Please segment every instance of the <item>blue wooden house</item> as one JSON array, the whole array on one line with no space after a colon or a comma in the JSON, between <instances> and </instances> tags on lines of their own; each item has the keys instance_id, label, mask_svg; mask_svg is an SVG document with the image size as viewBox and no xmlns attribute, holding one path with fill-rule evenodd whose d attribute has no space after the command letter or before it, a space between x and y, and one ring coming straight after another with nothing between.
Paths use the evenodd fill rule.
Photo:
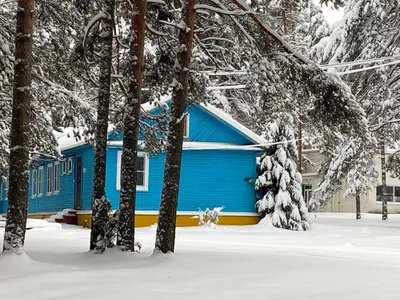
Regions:
<instances>
[{"instance_id":1,"label":"blue wooden house","mask_svg":"<svg viewBox=\"0 0 400 300\"><path fill-rule=\"evenodd\" d=\"M213 106L204 104L191 104L187 106L185 122L185 140L183 146L183 151L177 222L178 226L196 225L198 221L192 218L198 210L223 206L223 216L220 220L220 224L256 224L259 219L255 209L255 194L252 180L256 179L256 158L261 149L256 145L265 144L265 140ZM35 168L30 169L28 213L30 217L45 217L67 209L77 209L77 224L90 226L90 221L94 164L94 151L92 146L84 141L77 141L72 137L65 135L59 138L60 149L64 159L62 161L48 160L41 160ZM137 170L136 226L146 226L156 223L162 187L165 154L160 154L155 156L141 151L138 155ZM106 173L106 194L114 210L118 208L120 192L120 177L122 146L122 134L109 134ZM7 205L7 182L2 182L0 193L0 213L6 213ZM155 109L147 105L148 110Z\"/></svg>"}]
</instances>

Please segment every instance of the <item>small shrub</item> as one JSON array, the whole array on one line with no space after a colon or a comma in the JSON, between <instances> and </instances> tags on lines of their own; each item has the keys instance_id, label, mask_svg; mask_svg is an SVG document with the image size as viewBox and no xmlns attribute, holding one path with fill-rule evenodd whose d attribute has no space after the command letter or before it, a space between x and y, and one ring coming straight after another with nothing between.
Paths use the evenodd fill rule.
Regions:
<instances>
[{"instance_id":1,"label":"small shrub","mask_svg":"<svg viewBox=\"0 0 400 300\"><path fill-rule=\"evenodd\" d=\"M219 221L219 217L222 215L221 212L222 211L224 207L222 206L220 207L216 207L211 210L208 208L204 211L200 209L199 210L198 214L192 217L194 219L199 219L199 225L208 226L217 225Z\"/></svg>"}]
</instances>

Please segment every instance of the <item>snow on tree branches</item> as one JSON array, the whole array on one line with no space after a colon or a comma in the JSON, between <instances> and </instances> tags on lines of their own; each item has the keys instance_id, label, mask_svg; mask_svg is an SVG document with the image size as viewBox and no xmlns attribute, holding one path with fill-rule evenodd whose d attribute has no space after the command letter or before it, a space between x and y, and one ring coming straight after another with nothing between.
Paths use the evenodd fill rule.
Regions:
<instances>
[{"instance_id":1,"label":"snow on tree branches","mask_svg":"<svg viewBox=\"0 0 400 300\"><path fill-rule=\"evenodd\" d=\"M259 175L256 181L256 192L260 195L260 199L256 203L257 210L263 218L270 217L273 225L280 228L302 231L310 229L310 222L308 218L308 212L303 198L301 185L302 179L300 174L297 170L296 163L296 149L293 130L282 121L277 121L271 125L269 133L272 142L282 142L282 143L267 147L261 159L261 163Z\"/></svg>"}]
</instances>

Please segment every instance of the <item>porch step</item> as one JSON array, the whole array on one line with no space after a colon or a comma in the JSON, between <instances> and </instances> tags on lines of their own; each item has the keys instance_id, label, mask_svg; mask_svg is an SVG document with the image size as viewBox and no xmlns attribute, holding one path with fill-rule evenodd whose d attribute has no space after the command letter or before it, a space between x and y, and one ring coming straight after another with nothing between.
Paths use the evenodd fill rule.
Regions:
<instances>
[{"instance_id":1,"label":"porch step","mask_svg":"<svg viewBox=\"0 0 400 300\"><path fill-rule=\"evenodd\" d=\"M60 215L53 220L58 223L63 223L73 225L77 225L77 210L70 209L72 210L64 210L64 214Z\"/></svg>"}]
</instances>

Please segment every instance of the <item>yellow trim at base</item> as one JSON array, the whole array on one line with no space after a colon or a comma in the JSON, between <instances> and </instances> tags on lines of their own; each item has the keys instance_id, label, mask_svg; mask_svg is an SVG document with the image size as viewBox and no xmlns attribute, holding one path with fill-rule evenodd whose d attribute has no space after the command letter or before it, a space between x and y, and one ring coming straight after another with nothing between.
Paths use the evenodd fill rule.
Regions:
<instances>
[{"instance_id":1,"label":"yellow trim at base","mask_svg":"<svg viewBox=\"0 0 400 300\"><path fill-rule=\"evenodd\" d=\"M236 215L232 216L226 215L228 216L220 216L218 225L253 225L258 223L260 219L258 216L244 216ZM135 217L135 227L147 227L157 223L158 219L158 215L142 214L137 214ZM193 219L191 215L177 215L176 223L177 227L198 226L198 219ZM84 227L91 228L91 213L85 214L77 214L77 221L78 225Z\"/></svg>"},{"instance_id":2,"label":"yellow trim at base","mask_svg":"<svg viewBox=\"0 0 400 300\"><path fill-rule=\"evenodd\" d=\"M30 219L45 219L49 218L52 214L47 214L43 213L45 214L28 214L27 218Z\"/></svg>"}]
</instances>

